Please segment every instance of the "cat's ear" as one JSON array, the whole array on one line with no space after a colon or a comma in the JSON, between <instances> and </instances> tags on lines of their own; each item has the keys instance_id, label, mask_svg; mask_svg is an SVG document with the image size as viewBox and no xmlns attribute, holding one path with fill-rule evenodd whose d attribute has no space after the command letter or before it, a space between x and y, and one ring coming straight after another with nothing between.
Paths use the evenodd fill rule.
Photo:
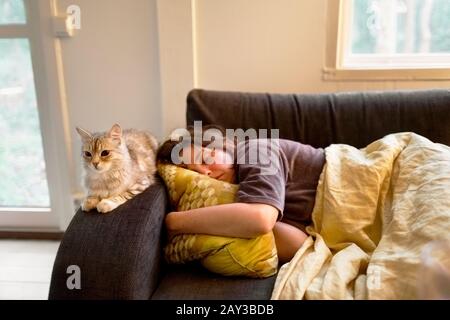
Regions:
<instances>
[{"instance_id":1,"label":"cat's ear","mask_svg":"<svg viewBox=\"0 0 450 320\"><path fill-rule=\"evenodd\" d=\"M119 124L114 124L110 130L109 129L108 135L111 139L120 142L121 140L122 134L122 130Z\"/></svg>"},{"instance_id":2,"label":"cat's ear","mask_svg":"<svg viewBox=\"0 0 450 320\"><path fill-rule=\"evenodd\" d=\"M92 134L88 132L89 131L83 129L79 127L76 127L76 129L78 133L82 139L83 142L90 142L88 141L92 140Z\"/></svg>"}]
</instances>

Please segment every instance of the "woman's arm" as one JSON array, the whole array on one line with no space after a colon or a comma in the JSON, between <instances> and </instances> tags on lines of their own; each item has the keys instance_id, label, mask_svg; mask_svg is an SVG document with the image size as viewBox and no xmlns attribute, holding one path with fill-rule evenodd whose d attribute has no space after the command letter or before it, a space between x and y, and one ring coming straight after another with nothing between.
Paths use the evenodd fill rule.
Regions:
<instances>
[{"instance_id":1,"label":"woman's arm","mask_svg":"<svg viewBox=\"0 0 450 320\"><path fill-rule=\"evenodd\" d=\"M166 217L166 226L170 235L174 235L182 233L194 233L233 237L250 238L273 231L277 248L279 258L282 263L290 261L306 239L307 235L299 229L291 225L276 221L278 216L278 210L272 206L264 204L233 203L177 212L171 212Z\"/></svg>"},{"instance_id":2,"label":"woman's arm","mask_svg":"<svg viewBox=\"0 0 450 320\"><path fill-rule=\"evenodd\" d=\"M273 229L278 217L278 210L274 207L270 205L254 203L232 203L202 208L194 209L186 211L172 212L167 215L165 221L169 234L174 235L182 233L193 233L246 238L251 238L269 232Z\"/></svg>"}]
</instances>

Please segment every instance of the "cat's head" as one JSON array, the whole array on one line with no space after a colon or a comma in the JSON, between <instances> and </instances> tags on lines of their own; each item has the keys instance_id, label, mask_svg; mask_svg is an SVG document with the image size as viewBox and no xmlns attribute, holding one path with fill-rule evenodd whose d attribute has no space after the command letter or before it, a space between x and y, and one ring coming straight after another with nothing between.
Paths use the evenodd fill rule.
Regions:
<instances>
[{"instance_id":1,"label":"cat's head","mask_svg":"<svg viewBox=\"0 0 450 320\"><path fill-rule=\"evenodd\" d=\"M122 129L118 124L114 124L110 130L104 133L91 133L81 128L77 127L76 129L82 140L82 156L85 168L97 172L105 172L113 169L118 169L121 165L124 159L124 150L122 147Z\"/></svg>"}]
</instances>

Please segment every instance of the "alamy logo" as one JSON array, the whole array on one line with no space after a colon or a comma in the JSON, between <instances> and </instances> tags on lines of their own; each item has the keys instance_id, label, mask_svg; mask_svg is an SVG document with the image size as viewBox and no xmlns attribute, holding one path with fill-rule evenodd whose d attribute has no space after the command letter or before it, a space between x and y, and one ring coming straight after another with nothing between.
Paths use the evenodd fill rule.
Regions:
<instances>
[{"instance_id":1,"label":"alamy logo","mask_svg":"<svg viewBox=\"0 0 450 320\"><path fill-rule=\"evenodd\" d=\"M66 285L69 290L72 290L77 289L77 290L81 289L81 270L79 266L77 265L69 265L67 269L66 273L71 275L67 278L66 283Z\"/></svg>"},{"instance_id":2,"label":"alamy logo","mask_svg":"<svg viewBox=\"0 0 450 320\"><path fill-rule=\"evenodd\" d=\"M270 129L270 136L268 129L260 129L258 130L250 128L245 131L242 129L225 129L225 138L222 131L216 128L211 128L204 130L201 121L194 121L194 128L193 135L186 129L180 128L173 131L170 136L170 140L180 142L171 150L171 160L174 165L187 164L212 164L216 159L211 156L217 150L224 151L228 156L223 160L221 164L257 164L261 165L261 175L273 175L277 173L279 157L279 129ZM224 141L234 142L224 144Z\"/></svg>"},{"instance_id":3,"label":"alamy logo","mask_svg":"<svg viewBox=\"0 0 450 320\"><path fill-rule=\"evenodd\" d=\"M71 27L71 29L77 29L77 30L81 29L81 10L79 6L77 5L71 5L67 7L66 12L69 19L69 22L68 22Z\"/></svg>"}]
</instances>

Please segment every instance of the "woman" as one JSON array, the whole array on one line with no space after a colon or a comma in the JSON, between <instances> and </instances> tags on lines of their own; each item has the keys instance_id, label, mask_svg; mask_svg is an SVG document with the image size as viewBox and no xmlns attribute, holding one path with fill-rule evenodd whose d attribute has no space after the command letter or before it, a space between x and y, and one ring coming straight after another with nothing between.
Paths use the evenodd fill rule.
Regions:
<instances>
[{"instance_id":1,"label":"woman","mask_svg":"<svg viewBox=\"0 0 450 320\"><path fill-rule=\"evenodd\" d=\"M194 128L189 128L189 144L180 147L181 142L169 140L163 143L159 149L157 159L159 163L173 163L213 178L232 183L238 183L239 187L235 203L175 212L170 212L166 217L165 223L169 234L194 233L234 237L250 238L273 231L280 261L289 262L308 236L304 231L305 226L310 224L317 185L325 160L324 151L297 142L281 139L274 141L263 139L249 140L238 144L226 138L223 129L215 126L203 127L203 132L212 129L221 131L223 139L219 143L223 148L210 148L211 140L194 143ZM256 162L251 160L252 155L258 155ZM179 154L173 153L176 146L180 150Z\"/></svg>"}]
</instances>

